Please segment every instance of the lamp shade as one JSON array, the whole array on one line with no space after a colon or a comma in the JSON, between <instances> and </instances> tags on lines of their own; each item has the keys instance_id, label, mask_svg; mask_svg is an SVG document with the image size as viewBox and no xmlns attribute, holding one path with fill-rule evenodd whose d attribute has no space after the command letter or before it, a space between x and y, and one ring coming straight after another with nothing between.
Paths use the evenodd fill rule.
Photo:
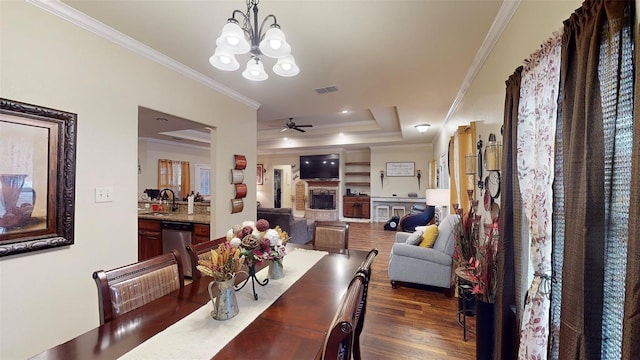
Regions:
<instances>
[{"instance_id":1,"label":"lamp shade","mask_svg":"<svg viewBox=\"0 0 640 360\"><path fill-rule=\"evenodd\" d=\"M216 41L216 45L221 48L232 53L237 54L242 54L247 53L250 49L250 45L245 36L244 30L238 25L237 21L229 21L223 28L222 33Z\"/></svg>"},{"instance_id":2,"label":"lamp shade","mask_svg":"<svg viewBox=\"0 0 640 360\"><path fill-rule=\"evenodd\" d=\"M278 59L276 64L274 65L273 70L276 74L285 77L291 77L297 75L300 71L299 67L296 65L294 57L292 55L288 55Z\"/></svg>"},{"instance_id":3,"label":"lamp shade","mask_svg":"<svg viewBox=\"0 0 640 360\"><path fill-rule=\"evenodd\" d=\"M210 64L215 67L221 70L228 71L234 71L239 69L240 65L236 59L234 54L218 47L213 55L209 59Z\"/></svg>"},{"instance_id":4,"label":"lamp shade","mask_svg":"<svg viewBox=\"0 0 640 360\"><path fill-rule=\"evenodd\" d=\"M450 189L426 189L426 204L430 206L450 206Z\"/></svg>"},{"instance_id":5,"label":"lamp shade","mask_svg":"<svg viewBox=\"0 0 640 360\"><path fill-rule=\"evenodd\" d=\"M475 175L477 170L477 157L474 153L470 153L466 155L465 156L465 174L468 175Z\"/></svg>"},{"instance_id":6,"label":"lamp shade","mask_svg":"<svg viewBox=\"0 0 640 360\"><path fill-rule=\"evenodd\" d=\"M278 58L289 55L291 53L291 49L290 45L286 42L284 33L276 26L271 27L266 33L259 45L259 50L265 55L274 58Z\"/></svg>"},{"instance_id":7,"label":"lamp shade","mask_svg":"<svg viewBox=\"0 0 640 360\"><path fill-rule=\"evenodd\" d=\"M268 74L265 72L263 64L259 59L250 59L247 64L247 66L245 70L242 74L246 79L254 81L263 81L268 79Z\"/></svg>"}]
</instances>

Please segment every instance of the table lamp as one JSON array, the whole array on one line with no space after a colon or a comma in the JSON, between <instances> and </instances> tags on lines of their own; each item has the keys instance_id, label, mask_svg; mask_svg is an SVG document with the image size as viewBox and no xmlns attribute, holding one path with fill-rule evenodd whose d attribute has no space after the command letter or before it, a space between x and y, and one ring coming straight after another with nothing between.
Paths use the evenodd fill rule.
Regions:
<instances>
[{"instance_id":1,"label":"table lamp","mask_svg":"<svg viewBox=\"0 0 640 360\"><path fill-rule=\"evenodd\" d=\"M450 193L449 189L426 189L426 204L429 206L435 206L435 224L439 226L440 220L444 218L443 214L447 213L442 208L449 206L450 202Z\"/></svg>"}]
</instances>

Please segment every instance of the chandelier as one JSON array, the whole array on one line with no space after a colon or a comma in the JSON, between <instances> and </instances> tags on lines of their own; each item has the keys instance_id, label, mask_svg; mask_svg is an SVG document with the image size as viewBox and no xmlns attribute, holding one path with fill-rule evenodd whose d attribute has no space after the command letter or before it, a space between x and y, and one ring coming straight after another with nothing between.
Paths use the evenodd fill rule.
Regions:
<instances>
[{"instance_id":1,"label":"chandelier","mask_svg":"<svg viewBox=\"0 0 640 360\"><path fill-rule=\"evenodd\" d=\"M236 71L240 66L234 55L250 53L251 58L247 63L246 68L241 75L247 79L254 81L262 81L267 79L268 75L265 71L261 56L264 55L278 60L273 67L273 71L280 76L289 77L297 75L300 70L291 54L291 46L285 41L285 36L280 28L274 15L267 15L258 28L258 6L259 0L247 0L247 9L245 14L240 10L234 10L223 29L221 34L216 41L217 46L214 54L210 57L209 62L218 69L226 71ZM273 22L268 30L263 32L265 25L270 18ZM241 27L236 15L243 21ZM253 12L253 24L250 18Z\"/></svg>"}]
</instances>

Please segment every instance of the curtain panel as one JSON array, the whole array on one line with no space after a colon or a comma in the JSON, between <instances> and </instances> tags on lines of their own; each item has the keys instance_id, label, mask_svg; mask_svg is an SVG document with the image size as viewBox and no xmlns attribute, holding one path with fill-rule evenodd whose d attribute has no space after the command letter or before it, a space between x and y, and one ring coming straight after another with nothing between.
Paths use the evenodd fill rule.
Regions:
<instances>
[{"instance_id":1,"label":"curtain panel","mask_svg":"<svg viewBox=\"0 0 640 360\"><path fill-rule=\"evenodd\" d=\"M520 199L516 168L516 155L517 121L522 67L518 67L506 82L506 89L503 130L502 177L502 186L500 208L505 210L500 212L499 229L500 238L497 259L496 320L494 354L495 360L508 360L515 359L519 341L516 335L519 329L520 307L515 301L523 293L516 291L516 279L521 279L523 272L516 267L516 247L521 248L520 236L521 210ZM518 262L522 263L521 257Z\"/></svg>"},{"instance_id":2,"label":"curtain panel","mask_svg":"<svg viewBox=\"0 0 640 360\"><path fill-rule=\"evenodd\" d=\"M617 124L620 96L620 79L624 76L621 68L622 52L612 57L610 37L617 36L624 24L628 25L635 11L633 1L587 1L565 22L562 54L561 83L564 92L562 102L562 142L564 190L564 248L558 358L600 359L621 358L610 351L616 346L609 341L616 337L615 326L615 312L608 309L614 294L607 294L604 279L612 263L609 255L611 247L609 226L613 224L608 217L613 211L618 215L623 209L611 209L611 194L608 189L614 167L604 159L621 150L607 133L615 133L618 129L608 130L604 128ZM602 62L614 76L614 81L602 80ZM622 344L628 343L627 332L630 322L624 324L625 334ZM616 113L611 116L604 113L603 104L605 109L610 108ZM622 359L638 358L636 352ZM634 316L638 316L636 300ZM623 292L618 288L617 299ZM613 104L607 104L612 97Z\"/></svg>"},{"instance_id":3,"label":"curtain panel","mask_svg":"<svg viewBox=\"0 0 640 360\"><path fill-rule=\"evenodd\" d=\"M520 359L547 359L548 323L550 302L549 298L551 282L551 247L553 194L552 189L554 162L555 130L557 114L557 104L560 70L561 36L559 32L542 44L541 48L528 59L523 69L518 114L517 145L517 171L523 207L530 236L530 255L534 273L534 277L528 291L521 324L519 354Z\"/></svg>"},{"instance_id":4,"label":"curtain panel","mask_svg":"<svg viewBox=\"0 0 640 360\"><path fill-rule=\"evenodd\" d=\"M190 163L182 161L181 164L181 169L180 188L180 192L177 194L179 198L183 198L187 196L191 193L190 182Z\"/></svg>"},{"instance_id":5,"label":"curtain panel","mask_svg":"<svg viewBox=\"0 0 640 360\"><path fill-rule=\"evenodd\" d=\"M622 359L626 360L636 358L640 352L640 234L640 207L636 206L640 203L640 140L640 107L640 82L636 81L640 78L640 67L636 65L635 70L634 99L633 134L633 143L631 167L632 168L629 203L636 205L629 208L627 260L625 301L623 323ZM634 64L638 64L640 57L640 47L635 46ZM636 34L636 39L640 38L640 29Z\"/></svg>"}]
</instances>

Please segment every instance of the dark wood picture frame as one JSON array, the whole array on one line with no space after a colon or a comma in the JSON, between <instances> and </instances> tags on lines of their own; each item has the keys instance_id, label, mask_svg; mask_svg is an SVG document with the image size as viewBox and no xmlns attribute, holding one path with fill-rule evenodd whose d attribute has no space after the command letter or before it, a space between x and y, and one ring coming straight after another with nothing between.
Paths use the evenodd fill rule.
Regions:
<instances>
[{"instance_id":1,"label":"dark wood picture frame","mask_svg":"<svg viewBox=\"0 0 640 360\"><path fill-rule=\"evenodd\" d=\"M263 185L264 183L264 176L263 178L264 172L264 168L263 164L257 164L256 181L258 186L259 185Z\"/></svg>"},{"instance_id":2,"label":"dark wood picture frame","mask_svg":"<svg viewBox=\"0 0 640 360\"><path fill-rule=\"evenodd\" d=\"M45 134L49 147L42 152L46 155L29 159L33 164L29 165L33 170L32 174L22 175L34 177L37 168L43 174L36 176L39 188L47 190L45 195L34 191L30 194L32 202L26 205L33 207L45 203L42 217L32 217L30 212L26 215L26 211L20 215L29 220L17 226L10 226L11 222L5 219L0 228L0 257L66 246L74 244L75 182L76 140L77 114L11 100L0 97L0 128L3 124L6 129L20 129L29 132ZM3 207L0 218L16 216L5 208L3 191L0 187L0 195ZM19 144L24 148L29 149L29 144ZM4 178L15 175L10 172ZM9 136L0 132L0 137Z\"/></svg>"}]
</instances>

